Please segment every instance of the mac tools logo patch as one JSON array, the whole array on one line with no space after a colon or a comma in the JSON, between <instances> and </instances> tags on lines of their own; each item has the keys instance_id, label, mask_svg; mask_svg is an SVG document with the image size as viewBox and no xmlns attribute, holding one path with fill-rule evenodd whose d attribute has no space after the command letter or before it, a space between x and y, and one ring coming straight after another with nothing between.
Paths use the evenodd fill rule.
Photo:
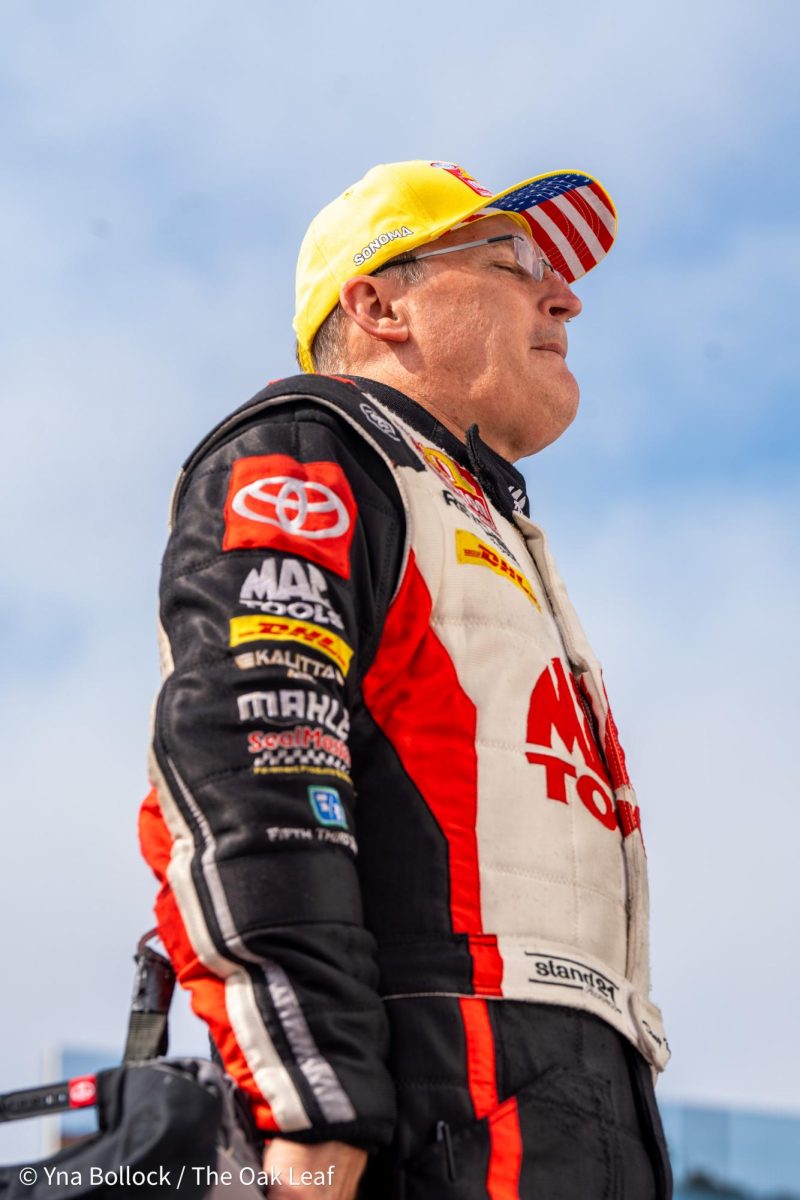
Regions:
<instances>
[{"instance_id":1,"label":"mac tools logo patch","mask_svg":"<svg viewBox=\"0 0 800 1200\"><path fill-rule=\"evenodd\" d=\"M246 549L265 547L292 552L328 568L347 579L350 573L349 553L357 510L351 488L340 466L333 462L300 463L289 456L276 454L239 459L234 462L224 511L225 523L223 550Z\"/></svg>"},{"instance_id":2,"label":"mac tools logo patch","mask_svg":"<svg viewBox=\"0 0 800 1200\"><path fill-rule=\"evenodd\" d=\"M332 625L343 631L343 618L333 607L328 594L328 584L322 572L312 564L299 559L270 556L262 561L260 569L252 568L241 587L239 601L243 606L276 616L290 616L324 625Z\"/></svg>"}]
</instances>

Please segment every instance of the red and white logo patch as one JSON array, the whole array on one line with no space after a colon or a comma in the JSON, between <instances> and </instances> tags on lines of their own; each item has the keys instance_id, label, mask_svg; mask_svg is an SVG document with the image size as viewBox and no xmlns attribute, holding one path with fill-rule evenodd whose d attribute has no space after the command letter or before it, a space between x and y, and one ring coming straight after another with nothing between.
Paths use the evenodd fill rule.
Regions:
<instances>
[{"instance_id":1,"label":"red and white logo patch","mask_svg":"<svg viewBox=\"0 0 800 1200\"><path fill-rule=\"evenodd\" d=\"M464 183L474 192L480 196L489 197L493 194L490 190L484 187L480 184L462 168L454 163L439 161L434 161L429 164L433 167L443 169Z\"/></svg>"},{"instance_id":2,"label":"red and white logo patch","mask_svg":"<svg viewBox=\"0 0 800 1200\"><path fill-rule=\"evenodd\" d=\"M68 1081L68 1087L69 1105L74 1108L90 1106L94 1104L96 1099L96 1085L94 1075L76 1077Z\"/></svg>"},{"instance_id":3,"label":"red and white logo patch","mask_svg":"<svg viewBox=\"0 0 800 1200\"><path fill-rule=\"evenodd\" d=\"M528 763L545 768L545 785L548 798L566 804L570 802L566 779L572 780L577 796L591 815L610 831L617 831L618 820L607 769L601 756L580 697L575 679L559 658L553 658L549 666L542 671L531 693L526 734L529 749L525 752Z\"/></svg>"},{"instance_id":4,"label":"red and white logo patch","mask_svg":"<svg viewBox=\"0 0 800 1200\"><path fill-rule=\"evenodd\" d=\"M464 502L475 517L485 526L496 531L496 525L489 509L483 489L475 476L466 468L461 466L442 451L434 447L426 446L412 438L414 445L428 465L434 469L452 493Z\"/></svg>"},{"instance_id":5,"label":"red and white logo patch","mask_svg":"<svg viewBox=\"0 0 800 1200\"><path fill-rule=\"evenodd\" d=\"M350 575L349 553L355 527L356 505L350 486L340 466L333 462L300 463L286 454L245 457L234 462L224 511L225 529L222 548L226 550L270 547L276 550L286 550L312 560L346 578Z\"/></svg>"}]
</instances>

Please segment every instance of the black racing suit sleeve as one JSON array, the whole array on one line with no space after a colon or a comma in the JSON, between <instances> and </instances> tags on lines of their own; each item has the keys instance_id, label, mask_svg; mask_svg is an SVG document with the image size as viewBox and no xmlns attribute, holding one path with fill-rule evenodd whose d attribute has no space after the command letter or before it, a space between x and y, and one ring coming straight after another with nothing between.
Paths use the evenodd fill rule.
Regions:
<instances>
[{"instance_id":1,"label":"black racing suit sleeve","mask_svg":"<svg viewBox=\"0 0 800 1200\"><path fill-rule=\"evenodd\" d=\"M167 673L157 700L151 768L160 811L163 863L143 838L144 851L163 882L157 908L160 932L197 1013L206 1020L224 1064L249 1097L257 1124L266 1133L307 1141L340 1140L371 1149L391 1141L395 1112L393 1084L387 1070L388 1028L380 998L372 934L364 927L358 869L358 802L352 783L347 731L363 710L359 683L372 659L400 570L404 533L403 508L390 470L370 444L338 414L296 399L241 429L196 464L182 491L163 565L160 610ZM291 482L280 517L270 499L257 498L268 543L276 522L302 529L286 543L222 550L227 499L235 460L272 455L286 456L300 464L337 463L351 487L356 509L348 579L327 565L305 535Z\"/></svg>"}]
</instances>

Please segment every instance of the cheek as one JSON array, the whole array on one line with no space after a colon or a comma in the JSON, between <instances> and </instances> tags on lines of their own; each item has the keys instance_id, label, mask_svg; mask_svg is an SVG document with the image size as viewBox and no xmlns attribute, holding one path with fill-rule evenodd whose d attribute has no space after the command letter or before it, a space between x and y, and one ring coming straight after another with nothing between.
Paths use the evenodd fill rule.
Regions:
<instances>
[{"instance_id":1,"label":"cheek","mask_svg":"<svg viewBox=\"0 0 800 1200\"><path fill-rule=\"evenodd\" d=\"M532 328L534 323L530 303L506 292L502 292L494 297L487 296L480 318L485 338L505 354L513 355L515 359L528 356L532 340Z\"/></svg>"},{"instance_id":2,"label":"cheek","mask_svg":"<svg viewBox=\"0 0 800 1200\"><path fill-rule=\"evenodd\" d=\"M470 359L481 356L485 348L496 333L496 323L487 320L486 315L473 292L466 294L455 294L442 288L443 295L434 295L417 317L421 324L417 326L426 344L439 355L448 351Z\"/></svg>"},{"instance_id":3,"label":"cheek","mask_svg":"<svg viewBox=\"0 0 800 1200\"><path fill-rule=\"evenodd\" d=\"M501 363L514 364L515 370L529 370L531 365L530 360L530 322L520 320L518 314L497 311L492 320L484 322L483 336L487 354L496 362Z\"/></svg>"}]
</instances>

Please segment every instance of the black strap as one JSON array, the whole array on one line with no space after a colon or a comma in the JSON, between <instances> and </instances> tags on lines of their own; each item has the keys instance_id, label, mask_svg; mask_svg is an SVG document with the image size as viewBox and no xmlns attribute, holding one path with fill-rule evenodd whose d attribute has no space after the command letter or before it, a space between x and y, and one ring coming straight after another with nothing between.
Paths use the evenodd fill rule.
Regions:
<instances>
[{"instance_id":1,"label":"black strap","mask_svg":"<svg viewBox=\"0 0 800 1200\"><path fill-rule=\"evenodd\" d=\"M124 1063L153 1059L166 1054L168 1049L168 1032L167 1019L176 979L175 972L169 960L146 944L158 931L152 930L140 940L135 957L136 973L126 1043L123 1056Z\"/></svg>"},{"instance_id":2,"label":"black strap","mask_svg":"<svg viewBox=\"0 0 800 1200\"><path fill-rule=\"evenodd\" d=\"M0 1096L0 1122L10 1121L65 1111L73 1107L70 1100L70 1081L33 1088L16 1090Z\"/></svg>"}]
</instances>

